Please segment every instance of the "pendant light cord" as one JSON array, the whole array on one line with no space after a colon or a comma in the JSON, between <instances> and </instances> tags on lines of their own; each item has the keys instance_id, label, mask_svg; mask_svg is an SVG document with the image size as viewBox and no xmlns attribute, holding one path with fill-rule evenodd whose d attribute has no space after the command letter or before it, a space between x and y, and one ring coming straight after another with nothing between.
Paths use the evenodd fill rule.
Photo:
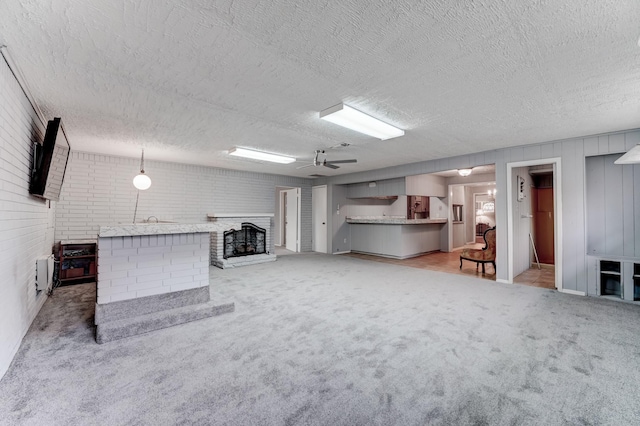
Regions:
<instances>
[{"instance_id":1,"label":"pendant light cord","mask_svg":"<svg viewBox=\"0 0 640 426\"><path fill-rule=\"evenodd\" d=\"M139 198L140 190L138 190L137 193L135 207L133 220L133 224L135 224L136 220L138 206L138 202Z\"/></svg>"}]
</instances>

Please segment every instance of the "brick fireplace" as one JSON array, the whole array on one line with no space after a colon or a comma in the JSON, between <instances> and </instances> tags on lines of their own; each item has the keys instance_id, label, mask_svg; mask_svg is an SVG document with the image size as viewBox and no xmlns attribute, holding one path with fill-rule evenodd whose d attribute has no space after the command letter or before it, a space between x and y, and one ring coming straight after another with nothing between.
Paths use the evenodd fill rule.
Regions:
<instances>
[{"instance_id":1,"label":"brick fireplace","mask_svg":"<svg viewBox=\"0 0 640 426\"><path fill-rule=\"evenodd\" d=\"M208 215L208 219L213 222L224 221L240 222L244 225L242 229L228 229L211 233L210 264L220 268L230 268L268 262L276 260L273 242L273 225L274 215L267 213L215 213ZM264 229L264 238L255 236L254 232L259 232ZM264 249L256 249L255 243L264 244ZM237 235L238 241L231 243L233 234ZM249 238L247 232L256 240L248 243ZM229 255L235 251L236 255ZM225 246L227 249L225 254Z\"/></svg>"}]
</instances>

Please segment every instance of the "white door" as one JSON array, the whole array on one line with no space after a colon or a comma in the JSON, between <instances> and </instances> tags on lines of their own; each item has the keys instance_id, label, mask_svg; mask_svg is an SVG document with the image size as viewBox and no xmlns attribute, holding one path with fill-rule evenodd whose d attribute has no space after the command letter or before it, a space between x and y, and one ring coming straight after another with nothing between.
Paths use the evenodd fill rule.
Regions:
<instances>
[{"instance_id":1,"label":"white door","mask_svg":"<svg viewBox=\"0 0 640 426\"><path fill-rule=\"evenodd\" d=\"M313 246L313 251L327 254L327 185L322 186L314 186L312 189L312 214L313 232L312 236Z\"/></svg>"},{"instance_id":2,"label":"white door","mask_svg":"<svg viewBox=\"0 0 640 426\"><path fill-rule=\"evenodd\" d=\"M298 246L298 189L291 189L284 191L286 193L285 218L285 229L286 249L295 252L299 251Z\"/></svg>"}]
</instances>

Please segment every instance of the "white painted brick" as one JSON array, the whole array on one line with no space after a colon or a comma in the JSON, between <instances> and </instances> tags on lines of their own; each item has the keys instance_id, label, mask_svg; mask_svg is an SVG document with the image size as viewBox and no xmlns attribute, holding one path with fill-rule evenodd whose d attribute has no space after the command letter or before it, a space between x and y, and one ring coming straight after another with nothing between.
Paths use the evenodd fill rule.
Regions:
<instances>
[{"instance_id":1,"label":"white painted brick","mask_svg":"<svg viewBox=\"0 0 640 426\"><path fill-rule=\"evenodd\" d=\"M129 290L127 285L122 285L124 286L109 287L105 287L101 286L98 289L98 296L110 296L116 294L125 293Z\"/></svg>"},{"instance_id":2,"label":"white painted brick","mask_svg":"<svg viewBox=\"0 0 640 426\"><path fill-rule=\"evenodd\" d=\"M168 278L164 280L163 281L163 285L166 286L172 286L177 284L190 283L194 282L193 277L191 276L183 276L185 277Z\"/></svg>"},{"instance_id":3,"label":"white painted brick","mask_svg":"<svg viewBox=\"0 0 640 426\"><path fill-rule=\"evenodd\" d=\"M144 297L154 295L167 293L171 291L169 286L165 287L156 287L144 290L140 290L135 292L135 297Z\"/></svg>"},{"instance_id":4,"label":"white painted brick","mask_svg":"<svg viewBox=\"0 0 640 426\"><path fill-rule=\"evenodd\" d=\"M194 281L200 281L209 280L209 274L207 273L203 274L198 274L193 276Z\"/></svg>"},{"instance_id":5,"label":"white painted brick","mask_svg":"<svg viewBox=\"0 0 640 426\"><path fill-rule=\"evenodd\" d=\"M162 286L162 280L166 278L167 278L167 274L163 272L161 272L161 273L137 276L137 282L158 282L160 286L161 284Z\"/></svg>"},{"instance_id":6,"label":"white painted brick","mask_svg":"<svg viewBox=\"0 0 640 426\"><path fill-rule=\"evenodd\" d=\"M128 292L124 293L121 293L109 296L110 299L109 302L113 302L132 299L141 296L137 296L137 292Z\"/></svg>"},{"instance_id":7,"label":"white painted brick","mask_svg":"<svg viewBox=\"0 0 640 426\"><path fill-rule=\"evenodd\" d=\"M188 263L183 263L185 264L172 264L163 266L163 271L166 272L171 272L187 270L193 270L193 265Z\"/></svg>"},{"instance_id":8,"label":"white painted brick","mask_svg":"<svg viewBox=\"0 0 640 426\"><path fill-rule=\"evenodd\" d=\"M123 248L123 237L114 237L110 239L112 240L111 244L112 252Z\"/></svg>"},{"instance_id":9,"label":"white painted brick","mask_svg":"<svg viewBox=\"0 0 640 426\"><path fill-rule=\"evenodd\" d=\"M128 275L128 271L124 270L119 270L121 271L104 271L106 272L99 271L99 280L109 280L113 281L122 278L126 278Z\"/></svg>"},{"instance_id":10,"label":"white painted brick","mask_svg":"<svg viewBox=\"0 0 640 426\"><path fill-rule=\"evenodd\" d=\"M174 271L170 273L171 278L186 276L195 276L199 270L195 271L191 268L187 269L178 271Z\"/></svg>"},{"instance_id":11,"label":"white painted brick","mask_svg":"<svg viewBox=\"0 0 640 426\"><path fill-rule=\"evenodd\" d=\"M192 282L191 283L175 284L170 286L170 289L172 292L202 287L198 284L200 283Z\"/></svg>"},{"instance_id":12,"label":"white painted brick","mask_svg":"<svg viewBox=\"0 0 640 426\"><path fill-rule=\"evenodd\" d=\"M139 267L135 269L131 270L128 271L128 276L131 277L136 277L146 275L150 275L154 274L163 273L163 267L161 266L154 266L156 267L151 267L147 268L143 267Z\"/></svg>"},{"instance_id":13,"label":"white painted brick","mask_svg":"<svg viewBox=\"0 0 640 426\"><path fill-rule=\"evenodd\" d=\"M145 266L147 262L160 262L164 260L163 253L152 253L143 255L139 254L128 256L128 261L132 263L136 263L141 266ZM137 250L143 250L141 248Z\"/></svg>"},{"instance_id":14,"label":"white painted brick","mask_svg":"<svg viewBox=\"0 0 640 426\"><path fill-rule=\"evenodd\" d=\"M159 287L158 282L156 281L151 281L147 282L138 282L134 284L131 284L127 286L128 291L135 291L144 290L152 288Z\"/></svg>"},{"instance_id":15,"label":"white painted brick","mask_svg":"<svg viewBox=\"0 0 640 426\"><path fill-rule=\"evenodd\" d=\"M171 263L172 265L179 264L183 264L187 263L192 265L197 262L200 262L200 257L190 256L188 257L180 257L171 259Z\"/></svg>"}]
</instances>

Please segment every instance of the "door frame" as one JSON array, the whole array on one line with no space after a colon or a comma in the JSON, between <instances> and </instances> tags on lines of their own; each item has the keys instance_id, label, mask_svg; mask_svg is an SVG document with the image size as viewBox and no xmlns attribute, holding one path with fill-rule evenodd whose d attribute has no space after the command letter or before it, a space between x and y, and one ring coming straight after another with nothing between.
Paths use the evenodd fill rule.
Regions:
<instances>
[{"instance_id":1,"label":"door frame","mask_svg":"<svg viewBox=\"0 0 640 426\"><path fill-rule=\"evenodd\" d=\"M296 210L297 222L295 252L301 252L301 187L279 187L278 194L278 198L280 203L284 196L284 192L292 190L296 190L296 199L297 206ZM280 220L283 225L281 227L281 247L286 247L286 225L284 224L286 215L286 211L281 211L281 216ZM288 198L290 198L287 193L287 203L292 201ZM280 205L283 206L283 210L286 210L286 206Z\"/></svg>"},{"instance_id":2,"label":"door frame","mask_svg":"<svg viewBox=\"0 0 640 426\"><path fill-rule=\"evenodd\" d=\"M581 292L576 292L563 289L562 280L563 273L562 252L562 189L561 158L558 157L544 159L532 160L506 163L507 169L506 175L507 179L507 192L506 196L507 204L507 283L513 284L514 239L513 235L514 231L514 226L513 213L515 200L513 194L513 168L552 164L553 168L554 208L554 243L555 283L557 290L561 292L576 294L584 294Z\"/></svg>"},{"instance_id":3,"label":"door frame","mask_svg":"<svg viewBox=\"0 0 640 426\"><path fill-rule=\"evenodd\" d=\"M329 240L328 231L328 192L327 185L319 185L315 186L312 186L312 250L316 252L323 253L329 253L329 248L328 244ZM316 215L321 212L316 212L317 207L317 203L315 200L317 199L316 192L317 189L324 189L325 222L324 223L325 226L324 231L324 247L319 247L317 243Z\"/></svg>"}]
</instances>

